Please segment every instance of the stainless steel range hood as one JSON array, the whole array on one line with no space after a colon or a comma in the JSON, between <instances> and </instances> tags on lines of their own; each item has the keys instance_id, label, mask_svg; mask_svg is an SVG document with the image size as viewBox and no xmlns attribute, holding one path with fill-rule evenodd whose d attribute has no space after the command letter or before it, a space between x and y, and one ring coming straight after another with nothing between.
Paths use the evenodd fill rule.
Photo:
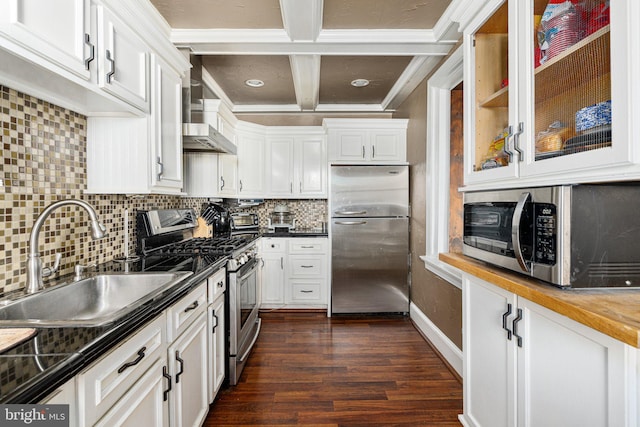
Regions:
<instances>
[{"instance_id":1,"label":"stainless steel range hood","mask_svg":"<svg viewBox=\"0 0 640 427\"><path fill-rule=\"evenodd\" d=\"M232 142L210 125L204 121L204 99L214 99L215 95L205 86L202 80L202 62L200 56L190 54L189 49L184 49L183 54L188 57L192 65L191 70L187 72L183 80L182 97L183 124L182 128L183 144L183 151L211 152L231 154L237 154L237 148Z\"/></svg>"}]
</instances>

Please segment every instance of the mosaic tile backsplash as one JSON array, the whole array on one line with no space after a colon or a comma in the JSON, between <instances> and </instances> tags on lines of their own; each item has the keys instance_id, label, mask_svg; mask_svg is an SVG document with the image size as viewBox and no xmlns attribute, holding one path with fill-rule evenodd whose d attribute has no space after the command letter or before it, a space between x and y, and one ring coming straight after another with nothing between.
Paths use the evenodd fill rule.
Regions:
<instances>
[{"instance_id":1,"label":"mosaic tile backsplash","mask_svg":"<svg viewBox=\"0 0 640 427\"><path fill-rule=\"evenodd\" d=\"M87 213L74 206L59 209L46 221L40 234L39 250L45 265L52 265L56 253L63 254L60 275L71 274L75 265L79 263L87 265L106 262L124 254L124 213L128 211L130 252L135 252L135 210L190 207L199 212L206 199L156 195L135 196L83 194L86 187L86 117L0 85L0 128L2 168L0 175L0 286L0 294L23 288L25 283L29 233L38 214L52 202L72 198L84 200L93 205L109 233L104 239L93 241L90 236ZM266 226L268 215L278 203L286 203L294 214L299 228L319 227L326 218L326 200L270 200L262 205L241 210L259 214L261 226Z\"/></svg>"}]
</instances>

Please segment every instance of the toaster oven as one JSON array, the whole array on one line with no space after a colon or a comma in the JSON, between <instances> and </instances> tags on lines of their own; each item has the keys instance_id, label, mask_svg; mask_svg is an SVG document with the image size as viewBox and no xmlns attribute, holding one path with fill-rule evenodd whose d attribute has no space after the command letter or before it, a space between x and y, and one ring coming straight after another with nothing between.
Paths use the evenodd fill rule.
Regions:
<instances>
[{"instance_id":1,"label":"toaster oven","mask_svg":"<svg viewBox=\"0 0 640 427\"><path fill-rule=\"evenodd\" d=\"M259 222L258 215L253 213L231 213L231 229L235 231L242 230L251 230L259 228Z\"/></svg>"}]
</instances>

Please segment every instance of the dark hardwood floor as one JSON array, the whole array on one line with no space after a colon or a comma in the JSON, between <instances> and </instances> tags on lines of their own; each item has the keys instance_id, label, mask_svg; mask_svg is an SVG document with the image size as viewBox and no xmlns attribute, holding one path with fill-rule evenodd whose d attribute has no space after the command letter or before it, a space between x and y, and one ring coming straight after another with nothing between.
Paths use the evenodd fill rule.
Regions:
<instances>
[{"instance_id":1,"label":"dark hardwood floor","mask_svg":"<svg viewBox=\"0 0 640 427\"><path fill-rule=\"evenodd\" d=\"M261 333L237 386L223 389L211 407L205 426L309 425L320 426L460 426L456 416L462 412L462 385L414 327L409 318L397 317L380 318L328 317L322 313L280 312L261 313L263 321Z\"/></svg>"}]
</instances>

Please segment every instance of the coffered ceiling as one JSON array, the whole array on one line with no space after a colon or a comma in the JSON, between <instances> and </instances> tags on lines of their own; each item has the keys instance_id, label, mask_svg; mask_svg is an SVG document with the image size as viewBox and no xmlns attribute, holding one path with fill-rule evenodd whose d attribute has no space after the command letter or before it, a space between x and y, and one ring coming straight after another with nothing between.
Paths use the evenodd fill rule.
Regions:
<instances>
[{"instance_id":1,"label":"coffered ceiling","mask_svg":"<svg viewBox=\"0 0 640 427\"><path fill-rule=\"evenodd\" d=\"M194 54L202 55L204 82L239 115L305 115L344 116L350 114L387 114L398 106L456 44L460 36L451 18L453 0L150 0L170 26L172 41L178 46L190 48ZM251 88L244 83L252 78L264 81L263 87ZM355 87L350 84L355 79L368 79L368 87Z\"/></svg>"}]
</instances>

